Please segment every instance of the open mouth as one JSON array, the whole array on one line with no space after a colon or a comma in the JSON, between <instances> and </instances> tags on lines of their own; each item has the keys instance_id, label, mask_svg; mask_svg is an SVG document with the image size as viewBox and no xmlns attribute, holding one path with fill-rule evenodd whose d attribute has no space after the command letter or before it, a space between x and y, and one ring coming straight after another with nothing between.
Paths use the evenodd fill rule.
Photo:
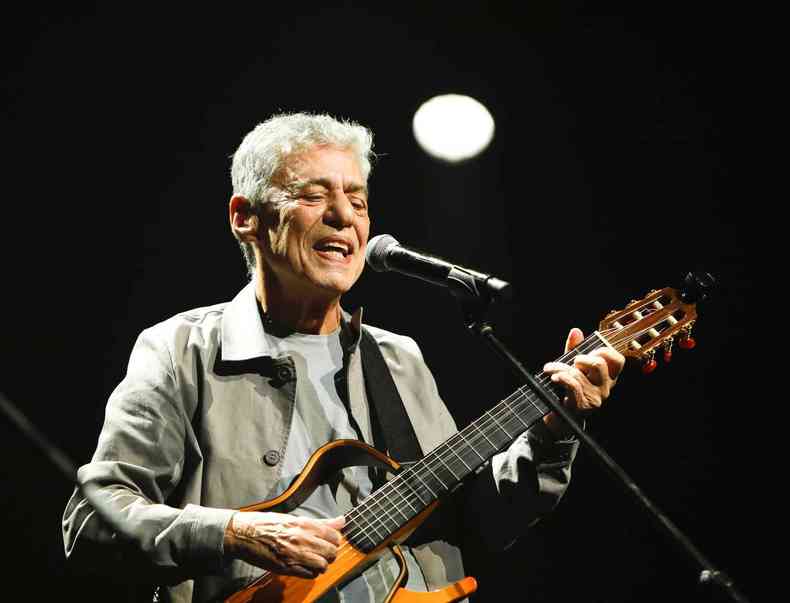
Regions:
<instances>
[{"instance_id":1,"label":"open mouth","mask_svg":"<svg viewBox=\"0 0 790 603\"><path fill-rule=\"evenodd\" d=\"M322 256L342 261L351 254L351 250L347 243L336 241L323 241L315 245L314 249L319 252Z\"/></svg>"}]
</instances>

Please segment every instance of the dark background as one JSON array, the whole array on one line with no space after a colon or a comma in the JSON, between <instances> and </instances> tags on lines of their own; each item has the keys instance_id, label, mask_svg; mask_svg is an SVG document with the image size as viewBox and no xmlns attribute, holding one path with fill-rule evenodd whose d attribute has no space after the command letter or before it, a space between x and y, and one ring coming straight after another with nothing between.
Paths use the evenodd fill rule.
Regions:
<instances>
[{"instance_id":1,"label":"dark background","mask_svg":"<svg viewBox=\"0 0 790 603\"><path fill-rule=\"evenodd\" d=\"M500 335L532 369L559 355L569 327L592 331L605 314L654 288L675 284L688 270L707 269L720 281L717 297L699 308L698 345L649 376L627 369L608 404L589 422L589 431L700 549L755 601L769 592L763 575L764 545L775 521L764 506L771 493L762 470L771 460L761 445L770 426L761 420L749 353L754 342L746 325L753 279L746 239L759 204L739 202L738 136L751 69L743 44L751 29L745 16L711 7L665 4L606 13L578 3L436 3L371 6L327 3L255 8L227 3L66 9L45 6L5 13L2 25L2 135L4 145L2 390L79 465L90 460L108 394L120 379L137 332L183 309L229 300L246 281L241 256L227 226L230 156L248 130L277 110L323 111L357 120L373 128L379 158L372 173L372 234L391 233L402 241L505 278L518 287L518 302L495 308L491 317ZM468 570L481 584L475 601L602 602L715 600L695 584L698 572L584 450L574 466L575 480L558 509L519 544L500 556L467 551ZM5 592L88 601L120 597L116 583L77 577L64 563L59 522L71 486L4 418L0 423ZM407 277L366 272L345 303L349 309L365 303L367 322L416 337L457 422L463 426L517 386L507 370L464 329L449 294ZM416 147L411 130L412 113L430 96L449 92L470 94L487 105L496 119L496 139L482 156L458 167L439 164Z\"/></svg>"}]
</instances>

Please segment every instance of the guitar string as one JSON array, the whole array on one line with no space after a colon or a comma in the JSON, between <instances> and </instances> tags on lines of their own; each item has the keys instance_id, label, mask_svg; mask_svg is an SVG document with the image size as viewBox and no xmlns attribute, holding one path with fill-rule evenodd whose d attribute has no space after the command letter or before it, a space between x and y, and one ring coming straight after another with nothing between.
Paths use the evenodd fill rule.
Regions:
<instances>
[{"instance_id":1,"label":"guitar string","mask_svg":"<svg viewBox=\"0 0 790 603\"><path fill-rule=\"evenodd\" d=\"M371 503L377 505L381 511L383 511L395 525L397 528L398 522L392 518L389 511L381 500L368 500L363 502L365 505L360 504L357 509L357 516L353 515L349 516L349 522L346 527L350 529L346 532L355 537L358 533L353 532L354 524L353 519L362 519L366 521L367 527L358 523L356 525L360 530L364 532L366 528L372 527L381 539L381 534L376 525L372 523L364 517L364 512L371 511ZM459 478L452 469L452 465L456 467L463 473L463 467L457 462L459 461L471 471L468 463L464 460L463 455L459 454L452 446L456 442L452 442L453 437L443 445L444 450L435 454L436 458L446 467L457 481ZM504 413L500 412L498 417L500 420L493 419L495 424L506 434L508 438L503 445L515 437L505 427L511 427L517 422L513 420L513 415L525 428L527 424L515 413L510 413L511 416L506 416L505 420L502 420L502 415L508 412L508 405L516 400L510 399L505 399L500 406ZM477 428L479 434L475 434L473 439L464 437L464 432L458 432L462 439L468 444L467 449L473 452L484 462L486 461L474 446L482 441L481 436L491 443L490 439L480 427L476 421L470 428ZM595 342L595 333L590 338L579 344L569 355L576 353L584 352L589 350L589 348L585 350L585 344L591 341ZM393 487L388 489L396 494L414 510L416 510L407 496L396 487ZM626 337L613 337L610 343L614 342L614 347L619 345L623 339L632 339L632 334L626 334ZM410 485L406 479L402 480L419 499L424 506L425 502L418 491ZM393 528L380 518L379 525L389 534ZM406 520L410 519L401 509L394 505L390 505L391 509L398 512ZM419 478L418 467L414 467L413 474ZM366 538L375 544L375 542L370 535L366 535ZM408 474L404 472L405 473L399 474L408 479ZM496 450L498 446L492 445L492 449ZM545 414L545 410L540 410L540 414ZM614 329L610 329L604 332L616 331ZM514 396L520 397L518 391ZM435 493L428 488L434 496L436 498ZM383 490L378 490L376 494L383 492ZM596 346L600 347L600 343L596 342ZM449 458L449 464L445 461ZM392 486L396 485L393 480ZM518 403L524 402L521 399ZM522 388L521 393L525 393ZM534 400L530 400L534 404ZM457 461L453 457L458 459Z\"/></svg>"},{"instance_id":2,"label":"guitar string","mask_svg":"<svg viewBox=\"0 0 790 603\"><path fill-rule=\"evenodd\" d=\"M518 427L519 422L525 430L528 425L518 415L518 405L523 405L524 398L533 392L522 387L483 416L484 421L475 421L442 444L441 449L436 451L422 464L432 470L431 462L435 466L444 465L457 482L460 477L452 470L454 466L464 474L464 466L468 471L464 477L473 470L460 453L453 446L463 441L466 445L465 450L470 450L480 458L481 463L473 462L476 467L485 462L491 454L519 435L524 430ZM367 497L347 517L347 533L351 536L358 536L359 532L352 529L357 526L363 533L366 527L371 527L381 537L377 526L366 520L367 526L353 523L355 519L366 519L364 515L375 503L397 526L398 522L394 520L381 500L372 500L373 497ZM572 356L589 351L593 348L605 345L594 333L565 355ZM375 492L376 498L382 498L383 494L395 493L414 510L416 510L409 499L399 488L394 478L388 484ZM419 471L422 467L415 465L397 475L421 502L423 506L427 506L417 490L408 483L409 472L420 479ZM499 446L495 445L486 434L487 429L495 439L499 439L490 430L492 422L495 427L504 432L507 437ZM484 456L476 449L485 439L493 450ZM381 518L379 524L389 534L392 528ZM536 378L545 384L551 379L542 374ZM410 519L403 511L393 505L392 508L406 519ZM543 415L546 411L535 406L535 400L527 400ZM507 428L513 428L514 424L516 428L515 436ZM439 478L446 491L448 486ZM435 493L428 488L435 499ZM567 359L562 356L559 361ZM529 424L534 421L530 417Z\"/></svg>"},{"instance_id":3,"label":"guitar string","mask_svg":"<svg viewBox=\"0 0 790 603\"><path fill-rule=\"evenodd\" d=\"M596 344L590 347L600 347L606 343L600 341L593 332L593 334L589 339L582 342L567 355L572 356L576 353L583 353L590 350L585 344L592 342ZM605 333L614 332L615 336L610 339L609 344L616 349L620 348L622 343L623 345L627 339L629 341L634 338L634 334L626 333L625 335L619 336L616 334L619 332L613 329L608 330L603 332ZM536 407L535 400L531 400L528 396L520 396L516 395L520 400L511 400L514 396L512 395L507 399L502 402L499 406L504 407L515 401L519 405L523 405L524 400L526 397L533 407ZM464 461L462 456L458 454L455 450L452 450L451 445L450 446L452 438L446 443L445 447L449 449L450 452L459 458L464 464L469 469L468 463ZM469 438L463 438L469 443L471 448L482 460L483 458L474 446L475 446L475 442L469 442ZM400 491L396 488L393 487L389 489L393 491L397 494L411 506L413 507ZM514 423L513 416L509 416L506 421L499 421L505 424L506 427L510 427ZM391 528L382 521L383 528L389 532L391 532ZM515 418L519 421L525 426L527 426L520 417L515 413ZM660 325L660 323L644 329L643 328L642 333L643 333L650 329ZM502 429L512 440L513 437L507 429ZM397 510L403 515L405 519L408 519L405 514L396 507L396 511ZM374 548L379 543L375 543L368 535L368 539L374 544ZM353 527L351 524L354 522L350 520L346 527ZM484 436L486 433L478 428L479 433ZM481 440L479 436L475 436L478 444ZM545 375L541 375L537 378L541 379L545 379ZM521 393L525 393L524 388L520 388ZM544 414L546 412L540 409L540 414ZM441 455L448 451L444 451L439 455L441 459ZM379 507L383 507L380 501L379 503ZM627 345L626 343L622 349L624 350ZM363 530L364 532L364 526L359 526ZM378 534L378 528L377 530L374 525L375 530ZM452 473L452 470L449 466L448 468ZM636 333L637 338L640 333ZM533 393L528 391L527 394ZM386 509L383 510L388 514ZM454 475L456 479L459 477ZM351 516L351 520L355 519ZM474 423L472 426L476 426ZM456 467L458 464L456 461ZM603 333L600 334L603 336Z\"/></svg>"},{"instance_id":4,"label":"guitar string","mask_svg":"<svg viewBox=\"0 0 790 603\"><path fill-rule=\"evenodd\" d=\"M501 448L492 443L485 430L490 428L492 423L506 434L507 438L502 445L516 437L506 427L512 427L513 415L526 429L527 425L514 411L513 402L520 404L524 400L518 400L525 392L521 389L498 404L499 408L494 414L490 411L484 415L485 421L472 423L468 429L461 430L442 445L442 450L435 454L427 462L410 468L398 475L401 479L390 480L387 485L361 502L346 518L346 533L348 537L353 538L372 529L382 538L377 525L364 516L377 506L397 528L399 521L392 516L391 511L397 511L407 522L410 518L399 507L391 504L389 510L383 500L383 495L394 493L414 511L415 515L419 513L412 502L417 503L417 498L423 507L427 506L421 494L426 495L426 488L433 498L437 496L419 473L420 469L425 469L432 474L447 492L448 488L437 474L440 464L444 466L457 482L460 478L453 470L453 465L457 466L463 474L463 469L453 457L462 463L471 473L472 469L469 465L453 446L461 439L484 463L486 459L476 449L484 439L489 442L494 450ZM601 347L601 341L593 334L567 353L567 358L589 351L586 344L592 343L594 347ZM384 529L385 539L392 529L383 518L379 518L378 525ZM425 489L418 485L415 487L407 481L411 474L423 483ZM402 492L400 481L409 488L411 494ZM478 433L471 438L467 437L475 428ZM374 540L369 534L365 534L366 538L376 545ZM545 376L541 374L537 379L546 381ZM533 400L529 400L533 407L537 408ZM561 357L558 362L565 361L566 357ZM355 520L364 520L365 525ZM543 410L538 409L542 415Z\"/></svg>"},{"instance_id":5,"label":"guitar string","mask_svg":"<svg viewBox=\"0 0 790 603\"><path fill-rule=\"evenodd\" d=\"M463 430L459 432L442 444L444 450L438 451L434 454L438 460L443 464L454 477L459 481L458 477L446 461L448 458L451 465L454 465L463 472L463 468L452 458L455 457L471 472L472 470L461 455L452 446L460 442L452 440L462 440L468 445L466 450L471 449L485 463L484 457L477 450L475 446L478 445L485 439L491 444L491 440L487 437L481 427L485 427L485 422L480 424L476 421ZM504 444L518 436L520 432L513 436L505 427L511 427L516 421L521 422L524 427L528 426L518 415L515 407L509 408L513 402L520 405L524 402L523 398L528 398L532 392L522 387L495 407L503 411L496 413L499 415L491 415L492 422L498 426L508 437ZM374 503L383 511L398 527L398 521L392 518L388 510L381 500L372 500L372 495L360 503L347 517L346 532L350 537L354 537L358 536L360 531L364 532L366 528L372 527L381 539L381 534L376 526L364 517L364 513L374 510L370 508ZM605 345L594 333L582 342L575 348L565 355L569 357L589 351L591 348L600 347ZM382 499L382 494L389 493L395 493L414 510L416 510L407 496L397 487L401 484L396 484L396 478L387 483L388 488L383 487L375 492L376 498ZM418 472L421 467L413 466L400 473L397 477L402 477L403 481L420 501L423 506L427 506L417 490L407 481L409 471L419 478ZM626 339L629 341L634 338L634 334L627 333L619 338L617 334L622 331L612 328L604 331L604 333L614 332L615 336L608 343L617 349ZM380 518L379 525L384 528L388 536L391 532L392 528L386 524L384 520ZM474 434L473 439L466 437L464 432L468 431L472 432L472 428L476 428L480 434ZM395 505L391 505L392 509L397 512L407 520L411 519ZM537 407L534 400L528 400L541 414L545 414L545 410L539 409ZM367 526L362 525L353 521L357 519L361 519L366 520ZM537 377L538 381L548 379L542 374ZM371 541L375 547L375 541L370 536L366 534L367 539ZM649 329L659 325L654 325L642 330L642 334ZM434 492L428 488L435 498L437 498ZM593 343L593 346L587 347L587 343ZM561 357L558 361L563 361L567 358ZM491 445L495 452L498 447ZM428 468L432 459L429 459L427 464ZM492 410L485 414L490 414L494 409L490 409ZM506 415L503 422L502 415ZM360 529L354 532L355 527ZM635 335L640 337L640 332ZM527 394L525 397L520 394ZM599 333L603 338L603 333ZM505 424L503 428L501 422Z\"/></svg>"},{"instance_id":6,"label":"guitar string","mask_svg":"<svg viewBox=\"0 0 790 603\"><path fill-rule=\"evenodd\" d=\"M459 431L441 445L440 449L431 453L428 458L407 468L396 477L402 478L388 481L386 485L373 493L379 498L397 491L410 504L409 500L398 489L399 481L403 481L411 489L415 489L406 481L412 474L420 480L419 470L427 469L435 476L433 469L438 470L442 464L457 481L458 477L449 465L458 464L451 459L455 455L471 470L452 446L463 440L473 448L487 438L484 431L494 425L501 426L503 414L508 414L507 406L520 396L520 392L516 391L482 417L463 430ZM376 502L368 497L359 504L347 517L347 525L359 516L364 514L365 507ZM425 506L425 502L420 496L420 489L418 485L415 494ZM508 438L514 437L508 430L502 429ZM447 490L447 486L441 479L436 477L440 484ZM434 499L437 495L426 485ZM485 458L475 451L484 463ZM355 532L350 532L349 536L356 536ZM476 428L481 435L473 433Z\"/></svg>"},{"instance_id":7,"label":"guitar string","mask_svg":"<svg viewBox=\"0 0 790 603\"><path fill-rule=\"evenodd\" d=\"M595 332L577 345L574 349L569 351L554 362L565 362L571 358L581 353L585 353L592 350L606 345L597 336L599 333L612 347L620 351L625 351L630 342L648 331L652 328L658 327L660 323L643 329L635 334L627 333L623 334L618 339L617 334L626 329L617 329L611 328L601 332ZM508 406L513 402L522 403L526 398L534 408L540 410L535 404L534 400L529 399L530 390L525 391L526 386L522 386L499 403L494 408L501 406ZM368 502L368 499L380 493L388 487L392 490L396 488L393 483L399 477L413 467L409 467L405 471L400 473L394 478L376 492L372 493L356 507L349 512L347 522L343 529L350 526L351 521L357 518L356 516L352 517L353 513ZM335 561L339 560L342 557L347 555L349 549L353 552L357 552L348 541L339 548ZM259 586L262 587L273 579L274 574L268 570L264 570L264 572L256 579L255 583L267 581ZM471 424L447 440L442 446L449 445L451 441L468 429L476 424L476 421ZM614 336L607 341L604 333L614 332ZM536 380L546 379L545 373L540 373L536 378ZM586 348L586 344L596 342L596 345ZM623 349L619 350L620 344L624 344ZM490 410L482 416L490 415ZM401 493L401 497L408 501ZM505 429L506 434L510 435ZM358 514L362 514L361 510ZM512 419L512 416L507 419ZM374 549L376 545L374 542ZM481 441L478 437L478 441Z\"/></svg>"},{"instance_id":8,"label":"guitar string","mask_svg":"<svg viewBox=\"0 0 790 603\"><path fill-rule=\"evenodd\" d=\"M452 440L462 440L473 447L484 440L491 442L483 428L490 428L492 423L497 426L501 421L502 417L510 415L513 409L511 404L521 398L528 390L522 387L503 400L495 407L491 409L482 417L454 435L440 446L447 449L441 452L445 455L441 458L442 462L450 458L450 463L457 465L463 471L457 461L453 460L453 456L457 456L463 465L470 470L469 464L452 448L453 444L460 443ZM566 356L572 356L587 352L594 347L600 347L604 345L594 333L578 345L575 349L568 352ZM544 385L551 379L542 374L537 376L538 381L544 380ZM509 439L515 437L509 431L503 430ZM484 462L486 460L477 451L473 450ZM561 357L557 362L561 362L568 359ZM472 439L466 436L472 433ZM387 485L394 485L391 480ZM473 433L476 428L479 433ZM595 345L587 346L590 342ZM377 493L384 491L380 488ZM368 501L362 501L361 505ZM492 446L497 450L497 446ZM433 455L438 454L434 451ZM455 479L459 477L454 475Z\"/></svg>"},{"instance_id":9,"label":"guitar string","mask_svg":"<svg viewBox=\"0 0 790 603\"><path fill-rule=\"evenodd\" d=\"M517 405L524 405L525 398L542 416L546 411L537 407L534 399L529 399L531 391L522 387L505 399L483 416L485 420L481 422L476 421L460 431L441 445L442 449L434 452L424 465L429 469L432 463L437 466L442 463L458 482L459 478L449 465L454 465L463 473L463 469L453 457L459 459L471 474L472 470L463 458L453 447L461 441L467 444L467 450L471 449L482 461L477 466L485 462L486 458L478 452L476 448L484 439L491 443L490 439L486 436L484 429L490 429L492 423L508 437L500 446L492 446L494 452L511 441L527 428L532 419L527 424L518 415ZM427 506L419 493L408 482L411 473L420 479L419 471L422 467L416 465L406 469L361 503L347 515L346 534L350 537L358 537L360 532L375 546L376 542L365 530L371 526L381 539L379 529L365 517L365 512L370 511L372 504L376 504L398 528L398 522L394 520L381 500L383 494L395 493L414 509L407 496L400 491L398 482L403 482L416 494L423 506ZM575 348L557 361L562 361L596 347L604 345L596 334L592 334ZM384 520L379 518L379 525L384 528L388 536L393 528L387 525ZM393 504L393 510L398 512L407 520L411 519ZM545 382L550 379L541 374L536 378ZM515 435L506 428L516 426ZM366 520L367 526L360 524L357 519ZM475 428L480 433L473 433ZM517 427L520 422L522 427Z\"/></svg>"}]
</instances>

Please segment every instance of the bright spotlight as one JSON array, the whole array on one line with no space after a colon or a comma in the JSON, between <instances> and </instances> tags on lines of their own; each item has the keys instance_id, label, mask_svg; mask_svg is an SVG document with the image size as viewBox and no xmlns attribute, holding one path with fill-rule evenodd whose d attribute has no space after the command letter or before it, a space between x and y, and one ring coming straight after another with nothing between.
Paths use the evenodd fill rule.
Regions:
<instances>
[{"instance_id":1,"label":"bright spotlight","mask_svg":"<svg viewBox=\"0 0 790 603\"><path fill-rule=\"evenodd\" d=\"M416 139L421 148L431 156L452 163L456 163L473 157L484 151L494 136L494 121L492 116L483 104L469 96L454 94L435 96L422 104L415 114L413 120L413 130Z\"/></svg>"}]
</instances>

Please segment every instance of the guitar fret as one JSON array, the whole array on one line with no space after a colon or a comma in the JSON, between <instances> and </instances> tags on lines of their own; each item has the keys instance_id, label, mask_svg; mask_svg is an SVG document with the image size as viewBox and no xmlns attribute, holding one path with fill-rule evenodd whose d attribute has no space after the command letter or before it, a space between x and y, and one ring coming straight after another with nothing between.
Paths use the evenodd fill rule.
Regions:
<instances>
[{"instance_id":1,"label":"guitar fret","mask_svg":"<svg viewBox=\"0 0 790 603\"><path fill-rule=\"evenodd\" d=\"M449 487L439 476L433 469L430 462L423 463L425 467L441 484L445 490L449 491ZM445 464L444 466L449 470L450 474L457 478L449 468ZM432 458L436 456L435 453L428 458ZM437 466L437 472L440 467ZM439 461L444 464L440 459L439 457Z\"/></svg>"},{"instance_id":2,"label":"guitar fret","mask_svg":"<svg viewBox=\"0 0 790 603\"><path fill-rule=\"evenodd\" d=\"M525 429L528 428L528 424L524 421L521 418L515 411L507 400L505 400L505 405L511 412L513 416L514 416L521 422Z\"/></svg>"},{"instance_id":3,"label":"guitar fret","mask_svg":"<svg viewBox=\"0 0 790 603\"><path fill-rule=\"evenodd\" d=\"M526 423L528 426L547 413L549 409L545 405L540 399L535 396L532 392L519 390L520 394L519 398L516 401L524 406L522 410L517 412L526 416Z\"/></svg>"},{"instance_id":4,"label":"guitar fret","mask_svg":"<svg viewBox=\"0 0 790 603\"><path fill-rule=\"evenodd\" d=\"M417 497L424 506L427 506L427 504L422 498L419 494L419 492L412 487L409 483L404 475L403 482Z\"/></svg>"},{"instance_id":5,"label":"guitar fret","mask_svg":"<svg viewBox=\"0 0 790 603\"><path fill-rule=\"evenodd\" d=\"M545 403L530 392L524 396L529 401L530 405L527 407L527 411L535 416L528 417L534 422L549 412L549 407Z\"/></svg>"},{"instance_id":6,"label":"guitar fret","mask_svg":"<svg viewBox=\"0 0 790 603\"><path fill-rule=\"evenodd\" d=\"M515 433L519 433L524 431L524 421L514 412L513 412L503 420L504 425Z\"/></svg>"},{"instance_id":7,"label":"guitar fret","mask_svg":"<svg viewBox=\"0 0 790 603\"><path fill-rule=\"evenodd\" d=\"M472 469L466 462L460 454L451 446L449 446L449 448L461 461L466 467L468 471L472 472ZM463 436L463 434L461 434L461 439L465 441L464 442L468 444Z\"/></svg>"},{"instance_id":8,"label":"guitar fret","mask_svg":"<svg viewBox=\"0 0 790 603\"><path fill-rule=\"evenodd\" d=\"M512 439L513 436L506 430L501 425L493 416L489 410L486 414L486 415L490 416L491 419L496 426L497 426L504 432L508 439Z\"/></svg>"},{"instance_id":9,"label":"guitar fret","mask_svg":"<svg viewBox=\"0 0 790 603\"><path fill-rule=\"evenodd\" d=\"M431 456L435 456L445 468L447 468L451 475L457 480L459 479L459 476L455 474L452 470L447 464L441 457L441 454L435 454ZM449 489L445 484L445 488L449 490ZM426 466L428 466L427 463Z\"/></svg>"},{"instance_id":10,"label":"guitar fret","mask_svg":"<svg viewBox=\"0 0 790 603\"><path fill-rule=\"evenodd\" d=\"M471 425L477 430L490 445L493 452L491 453L496 452L497 448L493 443L488 437L483 430L481 430L479 426L474 421ZM481 459L483 459L484 461L484 459L481 455Z\"/></svg>"},{"instance_id":11,"label":"guitar fret","mask_svg":"<svg viewBox=\"0 0 790 603\"><path fill-rule=\"evenodd\" d=\"M428 484L424 481L415 467L411 469L411 474L407 477L410 479L409 486L415 489L422 502L423 500L422 494L428 499L428 503L423 503L427 505L438 498L438 493L433 491ZM416 478L417 482L412 478Z\"/></svg>"},{"instance_id":12,"label":"guitar fret","mask_svg":"<svg viewBox=\"0 0 790 603\"><path fill-rule=\"evenodd\" d=\"M400 483L393 486L393 490L399 495L402 500L406 502L414 513L415 515L419 512L417 510L411 503L403 494L400 490ZM405 515L404 513L404 517L406 517Z\"/></svg>"},{"instance_id":13,"label":"guitar fret","mask_svg":"<svg viewBox=\"0 0 790 603\"><path fill-rule=\"evenodd\" d=\"M367 499L354 510L358 513L347 526L349 530L346 536L357 545L361 544L359 539L362 538L370 542L370 550L374 548L398 529L402 523L392 516L382 502L388 502L391 508L398 511L407 522L410 518L389 501L385 500L380 496ZM370 532L370 528L375 534L375 538ZM362 520L366 525L360 525ZM378 510L373 508L378 506Z\"/></svg>"},{"instance_id":14,"label":"guitar fret","mask_svg":"<svg viewBox=\"0 0 790 603\"><path fill-rule=\"evenodd\" d=\"M364 520L367 526L360 526L363 535L374 543L375 541L369 534L366 530L367 528L371 528L375 531L378 538L383 538L377 527L371 523L369 519L367 518L366 513L369 510L365 507L361 507L359 516L354 518Z\"/></svg>"},{"instance_id":15,"label":"guitar fret","mask_svg":"<svg viewBox=\"0 0 790 603\"><path fill-rule=\"evenodd\" d=\"M370 543L369 548L372 550L377 545L377 541L372 538L367 534L364 531L361 535L362 538ZM365 548L359 540L357 535L346 534L347 539L355 543L359 548L364 550Z\"/></svg>"},{"instance_id":16,"label":"guitar fret","mask_svg":"<svg viewBox=\"0 0 790 603\"><path fill-rule=\"evenodd\" d=\"M393 526L392 528L387 528L393 531L398 529L400 524L387 510L385 506L382 510L384 511L386 518L392 522ZM394 508L394 506L391 502L389 507ZM382 518L381 522L384 523L384 518ZM387 527L385 523L385 527Z\"/></svg>"},{"instance_id":17,"label":"guitar fret","mask_svg":"<svg viewBox=\"0 0 790 603\"><path fill-rule=\"evenodd\" d=\"M398 513L407 521L411 518L403 512L400 508L391 501L388 501L393 509ZM396 526L397 528L397 524L396 522ZM397 489L393 489L396 490L397 492Z\"/></svg>"},{"instance_id":18,"label":"guitar fret","mask_svg":"<svg viewBox=\"0 0 790 603\"><path fill-rule=\"evenodd\" d=\"M495 450L501 449L508 441L508 439L503 437L502 430L494 426L490 425L488 426L483 426L483 429L486 430L491 439L494 443Z\"/></svg>"},{"instance_id":19,"label":"guitar fret","mask_svg":"<svg viewBox=\"0 0 790 603\"><path fill-rule=\"evenodd\" d=\"M384 516L374 510L370 504L365 510L365 512L372 516L374 521L380 525L384 531L384 537L386 537L387 533L390 529L385 520L390 519L388 514L384 510ZM378 528L374 523L370 523L378 535L381 536ZM396 528L397 526L397 522L393 522ZM379 509L380 512L383 509Z\"/></svg>"},{"instance_id":20,"label":"guitar fret","mask_svg":"<svg viewBox=\"0 0 790 603\"><path fill-rule=\"evenodd\" d=\"M394 480L387 483L388 488L383 488L374 493L374 496L378 495L380 497L394 493L411 508L415 515L417 514L417 510L399 489L400 483ZM394 501L387 499L383 500L391 506L407 521L413 517L408 515L396 505Z\"/></svg>"},{"instance_id":21,"label":"guitar fret","mask_svg":"<svg viewBox=\"0 0 790 603\"><path fill-rule=\"evenodd\" d=\"M414 474L423 484L433 496L435 499L439 497L438 496L425 482L420 476L416 470ZM444 484L440 481L442 480L438 480L443 486ZM445 485L445 489L447 490L447 488Z\"/></svg>"}]
</instances>

